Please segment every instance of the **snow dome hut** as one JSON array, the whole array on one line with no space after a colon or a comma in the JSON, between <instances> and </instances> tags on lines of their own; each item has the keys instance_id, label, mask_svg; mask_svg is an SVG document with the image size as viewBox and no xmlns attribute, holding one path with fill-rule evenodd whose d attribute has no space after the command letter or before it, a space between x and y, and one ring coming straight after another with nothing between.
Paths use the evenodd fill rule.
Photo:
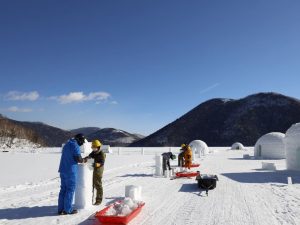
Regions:
<instances>
[{"instance_id":1,"label":"snow dome hut","mask_svg":"<svg viewBox=\"0 0 300 225\"><path fill-rule=\"evenodd\" d=\"M300 170L300 123L297 123L293 125L287 130L285 138L286 156L286 161L287 169L292 170Z\"/></svg>"},{"instance_id":2,"label":"snow dome hut","mask_svg":"<svg viewBox=\"0 0 300 225\"><path fill-rule=\"evenodd\" d=\"M210 152L209 151L208 147L206 143L200 140L195 140L191 142L190 142L189 146L190 146L193 152L193 156L197 154L199 158L202 156L206 155Z\"/></svg>"},{"instance_id":3,"label":"snow dome hut","mask_svg":"<svg viewBox=\"0 0 300 225\"><path fill-rule=\"evenodd\" d=\"M272 132L267 134L266 134L259 138L256 143L254 149L254 156L258 158L261 157L273 159L280 159L285 158L285 145L284 140L285 134L278 132Z\"/></svg>"},{"instance_id":4,"label":"snow dome hut","mask_svg":"<svg viewBox=\"0 0 300 225\"><path fill-rule=\"evenodd\" d=\"M240 150L244 149L244 148L243 144L242 144L238 142L234 143L231 147L232 150Z\"/></svg>"}]
</instances>

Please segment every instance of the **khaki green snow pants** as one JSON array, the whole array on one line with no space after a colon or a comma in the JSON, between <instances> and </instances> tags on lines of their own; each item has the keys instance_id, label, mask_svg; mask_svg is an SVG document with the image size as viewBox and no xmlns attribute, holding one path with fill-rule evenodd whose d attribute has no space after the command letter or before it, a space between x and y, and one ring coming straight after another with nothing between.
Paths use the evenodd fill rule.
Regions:
<instances>
[{"instance_id":1,"label":"khaki green snow pants","mask_svg":"<svg viewBox=\"0 0 300 225\"><path fill-rule=\"evenodd\" d=\"M103 166L102 166L98 168L94 168L93 175L93 186L96 190L96 202L100 202L101 203L103 198L103 194L102 179L104 168Z\"/></svg>"}]
</instances>

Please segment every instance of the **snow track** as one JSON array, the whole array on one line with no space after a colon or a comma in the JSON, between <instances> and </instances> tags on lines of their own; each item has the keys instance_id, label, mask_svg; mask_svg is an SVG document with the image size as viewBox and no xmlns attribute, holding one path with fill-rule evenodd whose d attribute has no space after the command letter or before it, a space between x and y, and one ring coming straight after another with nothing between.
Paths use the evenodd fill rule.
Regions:
<instances>
[{"instance_id":1,"label":"snow track","mask_svg":"<svg viewBox=\"0 0 300 225\"><path fill-rule=\"evenodd\" d=\"M62 217L56 216L57 201L60 183L60 179L58 177L40 183L34 184L18 185L7 188L3 188L0 192L0 203L2 210L0 212L0 220L1 224L11 224L11 221L1 221L2 217L10 219L18 216L8 216L13 211L18 212L17 208L23 208L26 212L31 212L31 209L43 207L53 210L49 214L58 218L46 222L49 224L77 224L86 218L95 211L99 210L99 207L94 209L94 211L82 211L80 217L76 215ZM128 183L133 184L137 178L136 172L140 167L144 168L143 172L147 173L151 176L153 168L150 166L151 162L145 162L141 163L135 163L105 171L105 176L103 180L103 186L105 194L110 192L111 189L116 189L124 191L124 186ZM123 175L122 171L126 171L128 174ZM23 215L20 215L21 219L27 216ZM40 219L40 218L34 219L37 223ZM123 196L124 194L120 192L120 196ZM42 217L41 225L44 221ZM7 216L4 215L6 210Z\"/></svg>"},{"instance_id":2,"label":"snow track","mask_svg":"<svg viewBox=\"0 0 300 225\"><path fill-rule=\"evenodd\" d=\"M116 200L124 197L125 185L142 185L142 196L146 204L141 213L129 225L215 225L300 225L300 188L298 183L289 186L279 181L286 179L287 174L277 174L276 179L280 182L269 182L268 173L259 170L262 162L255 160L243 160L241 157L244 152L219 150L205 158L201 163L200 173L210 173L218 175L217 188L209 191L207 197L204 190L199 189L194 178L190 179L184 178L171 180L167 178L154 177L153 157L146 156L143 160L135 158L123 160L118 156L112 156L111 163L120 160L112 166L105 169L103 180L105 199L101 205L90 210L82 210L76 215L60 216L56 215L60 179L56 177L36 183L27 182L27 184L0 188L0 224L6 225L25 224L31 225L36 224L63 224L98 225L97 220L91 215L105 206L105 204L110 204ZM273 161L281 166L284 161ZM261 176L266 173L266 178ZM272 172L269 176L275 176Z\"/></svg>"}]
</instances>

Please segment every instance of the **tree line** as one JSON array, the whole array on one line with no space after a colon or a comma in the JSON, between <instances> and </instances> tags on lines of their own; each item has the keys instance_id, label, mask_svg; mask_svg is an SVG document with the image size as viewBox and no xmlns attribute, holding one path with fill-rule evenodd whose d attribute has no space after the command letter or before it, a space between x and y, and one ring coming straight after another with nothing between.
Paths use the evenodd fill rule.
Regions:
<instances>
[{"instance_id":1,"label":"tree line","mask_svg":"<svg viewBox=\"0 0 300 225\"><path fill-rule=\"evenodd\" d=\"M44 147L44 142L35 131L13 123L13 122L3 117L0 117L0 145L9 148L11 148L16 138L21 139L26 139L34 143L39 144Z\"/></svg>"}]
</instances>

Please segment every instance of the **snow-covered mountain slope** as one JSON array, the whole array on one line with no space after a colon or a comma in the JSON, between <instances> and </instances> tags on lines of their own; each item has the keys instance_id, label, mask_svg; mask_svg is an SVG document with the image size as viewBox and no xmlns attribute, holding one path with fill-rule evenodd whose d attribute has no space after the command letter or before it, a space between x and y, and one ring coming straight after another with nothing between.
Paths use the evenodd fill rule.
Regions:
<instances>
[{"instance_id":1,"label":"snow-covered mountain slope","mask_svg":"<svg viewBox=\"0 0 300 225\"><path fill-rule=\"evenodd\" d=\"M128 132L119 129L109 128L104 128L102 129L101 129L88 135L87 136L88 140L98 139L101 140L102 143L113 146L125 146L129 145L129 144L139 140L144 137L141 135L128 133Z\"/></svg>"},{"instance_id":2,"label":"snow-covered mountain slope","mask_svg":"<svg viewBox=\"0 0 300 225\"><path fill-rule=\"evenodd\" d=\"M145 147L150 146L179 146L183 143L188 143L194 140L200 139L210 146L229 146L236 142L237 140L247 146L251 146L255 144L258 138L267 133L272 132L278 132L285 133L291 125L300 121L300 100L294 98L271 92L272 93L259 93L235 100L219 98L211 99L202 103L171 123L160 129L154 133L136 142L131 144L131 146Z\"/></svg>"},{"instance_id":3,"label":"snow-covered mountain slope","mask_svg":"<svg viewBox=\"0 0 300 225\"><path fill-rule=\"evenodd\" d=\"M63 216L56 216L57 199L60 185L57 171L60 155L57 150L53 152L32 154L16 153L0 153L0 224L73 224L90 225L99 223L90 215L116 200L124 197L125 185L142 185L142 197L146 204L140 214L129 225L155 225L159 224L170 225L197 225L201 224L210 225L236 224L247 225L276 225L283 224L296 225L300 224L300 174L285 170L285 160L268 160L264 162L274 162L278 171L269 171L261 170L262 160L242 159L245 153L253 155L253 150L242 151L230 150L223 148L213 148L214 152L203 159L196 159L201 165L199 169L203 173L217 174L219 178L216 189L210 191L208 196L198 187L195 179L178 179L172 180L168 178L154 177L154 155L114 155L108 154L103 180L104 190L104 202L100 205L91 210L82 210L77 215ZM292 177L294 185L287 185L287 177ZM172 165L177 164L173 160Z\"/></svg>"},{"instance_id":4,"label":"snow-covered mountain slope","mask_svg":"<svg viewBox=\"0 0 300 225\"><path fill-rule=\"evenodd\" d=\"M138 134L132 134L128 132L118 129L110 128L105 128L101 129L97 127L84 127L68 131L39 122L34 122L18 121L3 117L0 113L0 147L6 145L9 148L16 146L11 146L11 141L3 142L1 138L8 138L12 140L16 138L21 139L26 139L40 146L55 147L59 147L69 139L78 133L83 133L90 142L94 139L100 139L104 145L119 146L127 146L132 143L141 139L145 136ZM26 147L31 147L31 145L26 145Z\"/></svg>"},{"instance_id":5,"label":"snow-covered mountain slope","mask_svg":"<svg viewBox=\"0 0 300 225\"><path fill-rule=\"evenodd\" d=\"M41 146L40 144L34 143L26 139L13 138L7 137L0 137L0 150L15 151L13 150L22 151L26 150L31 151L33 151Z\"/></svg>"}]
</instances>

